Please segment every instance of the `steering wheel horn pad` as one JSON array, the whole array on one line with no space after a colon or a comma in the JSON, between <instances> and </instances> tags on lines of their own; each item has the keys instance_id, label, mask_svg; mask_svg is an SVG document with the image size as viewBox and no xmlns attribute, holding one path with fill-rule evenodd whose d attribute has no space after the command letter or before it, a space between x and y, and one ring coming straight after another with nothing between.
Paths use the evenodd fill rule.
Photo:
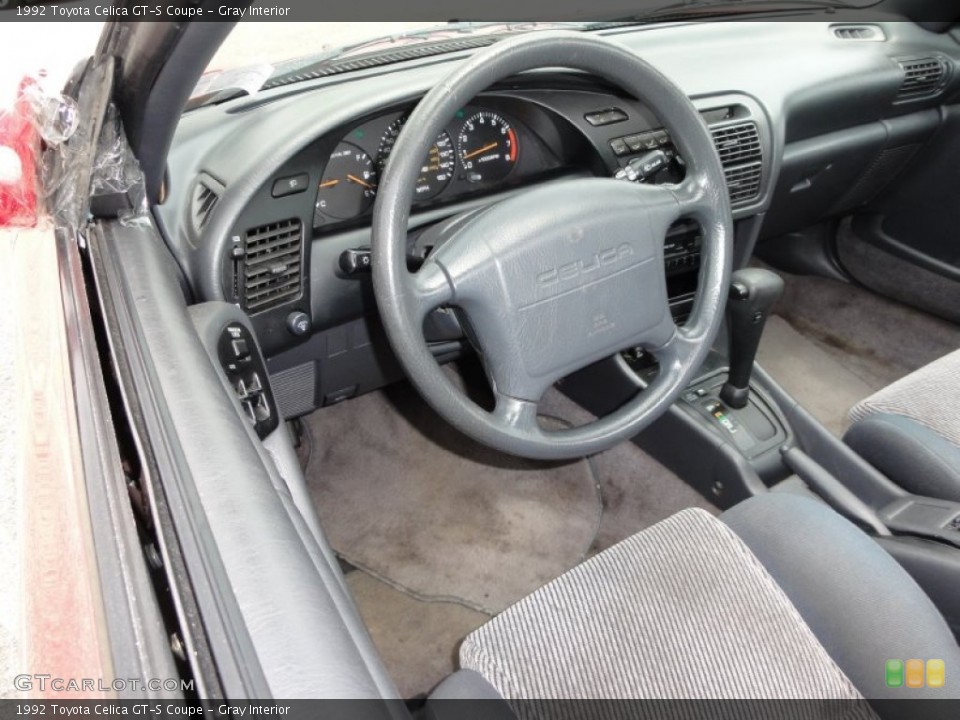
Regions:
<instances>
[{"instance_id":1,"label":"steering wheel horn pad","mask_svg":"<svg viewBox=\"0 0 960 720\"><path fill-rule=\"evenodd\" d=\"M374 289L389 340L414 385L439 414L475 440L509 453L540 459L563 459L596 453L636 434L668 408L699 368L719 328L730 270L732 223L724 175L707 127L687 97L660 73L622 46L584 34L542 32L503 41L477 54L427 94L401 132L384 173L375 206L372 249ZM421 160L441 127L465 102L499 80L527 70L560 66L586 71L614 82L649 106L669 130L687 163L687 176L679 186L650 186L603 178L586 178L545 184L445 224L435 250L415 275L406 269L407 220ZM617 411L583 427L551 432L539 427L536 403L555 381L599 360L636 345L652 350L662 366L656 381ZM426 314L442 305L456 305L465 315L498 401L492 414L478 407L448 380L430 354L421 331ZM682 217L697 219L704 233L700 287L691 318L683 328L675 326L670 312L664 269L664 242L669 226Z\"/></svg>"},{"instance_id":2,"label":"steering wheel horn pad","mask_svg":"<svg viewBox=\"0 0 960 720\"><path fill-rule=\"evenodd\" d=\"M679 206L672 194L621 181L584 179L544 186L498 204L460 227L427 261L441 266L451 287L451 303L464 310L497 390L513 398L535 403L553 383L574 371L632 345L665 345L675 331L668 304L663 265L663 239L667 228L679 216Z\"/></svg>"}]
</instances>

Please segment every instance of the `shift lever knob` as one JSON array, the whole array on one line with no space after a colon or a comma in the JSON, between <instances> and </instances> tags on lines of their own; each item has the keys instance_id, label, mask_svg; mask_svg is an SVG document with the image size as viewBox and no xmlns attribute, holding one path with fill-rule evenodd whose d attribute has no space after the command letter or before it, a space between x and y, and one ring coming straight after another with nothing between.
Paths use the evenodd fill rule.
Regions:
<instances>
[{"instance_id":1,"label":"shift lever knob","mask_svg":"<svg viewBox=\"0 0 960 720\"><path fill-rule=\"evenodd\" d=\"M730 359L729 376L720 393L720 399L728 406L734 408L744 408L748 401L750 379L758 347L770 309L781 296L784 288L783 280L773 272L758 268L745 268L732 273L730 292L727 307L727 316L730 336L729 351Z\"/></svg>"}]
</instances>

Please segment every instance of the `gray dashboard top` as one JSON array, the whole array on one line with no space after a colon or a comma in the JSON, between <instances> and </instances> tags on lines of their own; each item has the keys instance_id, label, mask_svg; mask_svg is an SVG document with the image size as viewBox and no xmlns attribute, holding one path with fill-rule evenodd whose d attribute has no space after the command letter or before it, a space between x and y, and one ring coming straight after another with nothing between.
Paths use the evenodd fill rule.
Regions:
<instances>
[{"instance_id":1,"label":"gray dashboard top","mask_svg":"<svg viewBox=\"0 0 960 720\"><path fill-rule=\"evenodd\" d=\"M735 94L755 99L766 116L772 136L773 154L770 174L775 180L785 144L940 104L956 97L960 81L955 68L960 60L960 45L949 35L938 35L906 22L881 23L886 39L882 42L839 40L829 22L760 22L756 23L702 23L629 28L605 33L610 39L623 43L660 69L694 99ZM173 249L200 299L219 299L222 295L220 262L237 219L255 194L285 162L318 138L340 130L381 109L416 100L457 66L467 54L457 54L299 83L184 115L169 158L169 197L157 210ZM950 85L940 98L898 106L894 101L902 76L893 58L938 53L951 64ZM200 239L192 235L187 221L194 178L206 171L226 186L222 197ZM549 87L550 73L544 73L544 83Z\"/></svg>"}]
</instances>

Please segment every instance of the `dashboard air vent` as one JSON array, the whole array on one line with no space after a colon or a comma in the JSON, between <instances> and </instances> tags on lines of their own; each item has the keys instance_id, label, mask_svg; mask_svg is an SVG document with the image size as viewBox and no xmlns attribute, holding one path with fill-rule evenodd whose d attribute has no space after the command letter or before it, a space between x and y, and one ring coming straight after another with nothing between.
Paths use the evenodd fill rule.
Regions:
<instances>
[{"instance_id":1,"label":"dashboard air vent","mask_svg":"<svg viewBox=\"0 0 960 720\"><path fill-rule=\"evenodd\" d=\"M198 179L194 188L191 205L191 213L194 229L198 233L203 230L210 218L224 190L223 185L207 175L201 175Z\"/></svg>"},{"instance_id":2,"label":"dashboard air vent","mask_svg":"<svg viewBox=\"0 0 960 720\"><path fill-rule=\"evenodd\" d=\"M301 221L297 218L253 228L247 231L244 241L244 257L239 269L241 273L242 305L249 312L259 312L298 298L302 292L303 230Z\"/></svg>"},{"instance_id":3,"label":"dashboard air vent","mask_svg":"<svg viewBox=\"0 0 960 720\"><path fill-rule=\"evenodd\" d=\"M758 128L754 122L745 122L712 128L711 132L721 160L725 173L731 201L734 205L746 203L757 198L760 193L762 170L762 150Z\"/></svg>"},{"instance_id":4,"label":"dashboard air vent","mask_svg":"<svg viewBox=\"0 0 960 720\"><path fill-rule=\"evenodd\" d=\"M937 94L943 89L946 78L946 69L943 61L935 57L923 57L925 58L903 59L897 61L904 73L904 77L897 95L897 101L907 101L931 97Z\"/></svg>"},{"instance_id":5,"label":"dashboard air vent","mask_svg":"<svg viewBox=\"0 0 960 720\"><path fill-rule=\"evenodd\" d=\"M838 39L845 40L851 40L881 42L885 41L886 37L883 31L879 26L873 25L838 25L833 27L833 33Z\"/></svg>"}]
</instances>

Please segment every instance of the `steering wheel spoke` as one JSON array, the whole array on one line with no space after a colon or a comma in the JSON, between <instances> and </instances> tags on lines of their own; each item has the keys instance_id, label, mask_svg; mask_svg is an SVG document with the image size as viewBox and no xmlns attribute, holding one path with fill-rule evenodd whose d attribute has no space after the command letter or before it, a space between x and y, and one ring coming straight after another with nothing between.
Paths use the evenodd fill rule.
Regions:
<instances>
[{"instance_id":1,"label":"steering wheel spoke","mask_svg":"<svg viewBox=\"0 0 960 720\"><path fill-rule=\"evenodd\" d=\"M414 310L421 320L434 310L443 305L449 304L454 298L455 292L444 269L438 263L428 260L417 272L411 275L409 281L410 295L415 305Z\"/></svg>"},{"instance_id":2,"label":"steering wheel spoke","mask_svg":"<svg viewBox=\"0 0 960 720\"><path fill-rule=\"evenodd\" d=\"M696 354L701 345L698 338L692 335L684 328L675 326L675 331L671 338L664 344L658 347L649 347L645 348L657 359L662 373L674 373L689 365Z\"/></svg>"},{"instance_id":3,"label":"steering wheel spoke","mask_svg":"<svg viewBox=\"0 0 960 720\"><path fill-rule=\"evenodd\" d=\"M703 222L714 216L717 200L716 193L709 189L714 185L702 173L692 170L681 183L670 188L678 206L678 218L691 218Z\"/></svg>"},{"instance_id":4,"label":"steering wheel spoke","mask_svg":"<svg viewBox=\"0 0 960 720\"><path fill-rule=\"evenodd\" d=\"M541 429L537 420L538 414L538 403L529 401L517 399L499 392L495 388L494 392L496 403L492 415L497 423L512 430L523 437L530 437L542 433Z\"/></svg>"}]
</instances>

